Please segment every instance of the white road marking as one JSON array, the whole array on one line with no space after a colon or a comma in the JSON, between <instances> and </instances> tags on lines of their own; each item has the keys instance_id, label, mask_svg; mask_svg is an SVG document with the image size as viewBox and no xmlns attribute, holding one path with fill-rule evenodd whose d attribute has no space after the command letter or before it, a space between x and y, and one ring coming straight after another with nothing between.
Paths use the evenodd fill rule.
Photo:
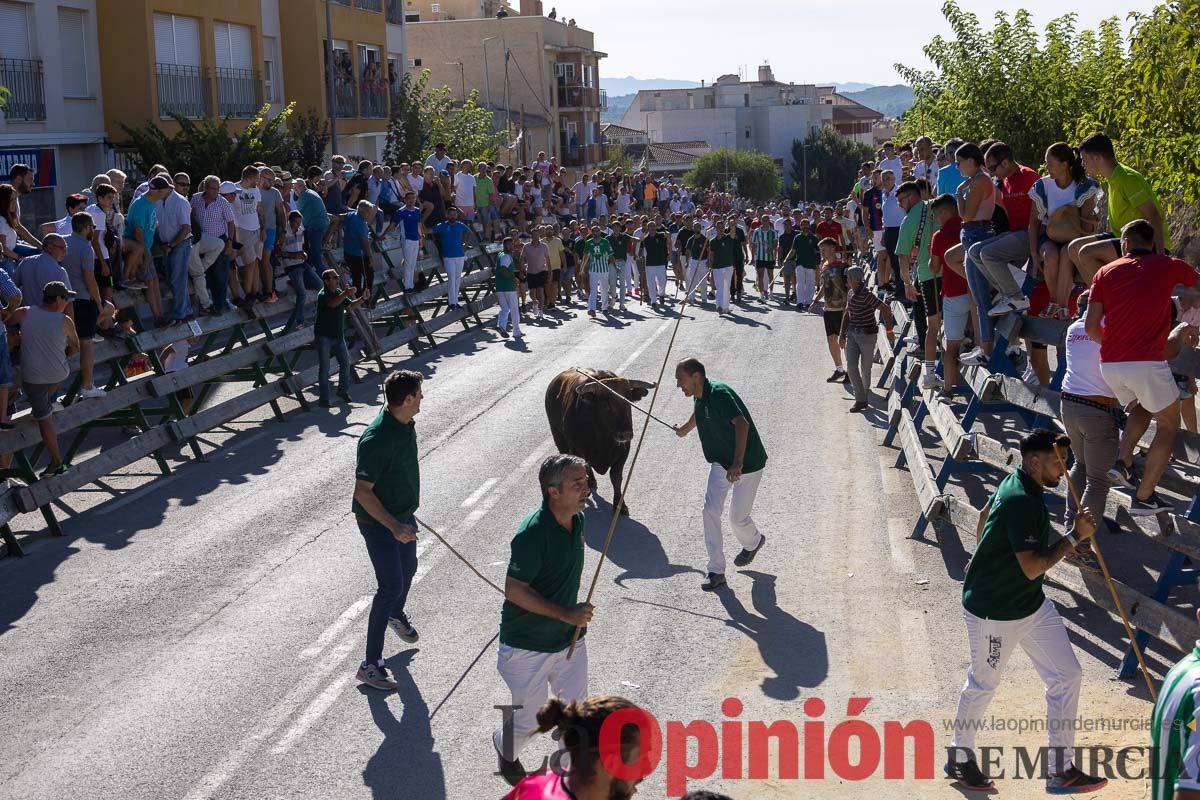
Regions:
<instances>
[{"instance_id":1,"label":"white road marking","mask_svg":"<svg viewBox=\"0 0 1200 800\"><path fill-rule=\"evenodd\" d=\"M364 595L339 616L335 621L328 626L312 644L301 652L299 658L304 661L317 656L359 616L371 605L374 595Z\"/></svg>"},{"instance_id":2,"label":"white road marking","mask_svg":"<svg viewBox=\"0 0 1200 800\"><path fill-rule=\"evenodd\" d=\"M347 673L332 683L312 701L296 721L280 739L272 750L272 754L279 755L288 751L295 742L301 738L304 734L336 700L352 676Z\"/></svg>"},{"instance_id":3,"label":"white road marking","mask_svg":"<svg viewBox=\"0 0 1200 800\"><path fill-rule=\"evenodd\" d=\"M674 324L674 320L667 320L662 323L657 330L643 341L626 359L616 370L617 374L623 375L625 371L662 333L666 331L668 327Z\"/></svg>"},{"instance_id":4,"label":"white road marking","mask_svg":"<svg viewBox=\"0 0 1200 800\"><path fill-rule=\"evenodd\" d=\"M498 482L499 478L490 478L479 487L468 497L462 503L460 508L467 508L474 505L486 494L488 490Z\"/></svg>"}]
</instances>

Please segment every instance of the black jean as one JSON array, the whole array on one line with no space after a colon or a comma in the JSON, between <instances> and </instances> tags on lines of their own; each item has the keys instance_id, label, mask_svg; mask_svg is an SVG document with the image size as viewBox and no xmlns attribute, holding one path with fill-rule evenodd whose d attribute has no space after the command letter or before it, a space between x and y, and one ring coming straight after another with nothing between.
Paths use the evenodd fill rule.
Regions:
<instances>
[{"instance_id":1,"label":"black jean","mask_svg":"<svg viewBox=\"0 0 1200 800\"><path fill-rule=\"evenodd\" d=\"M400 543L387 528L371 519L356 517L357 524L366 544L378 585L369 615L365 659L369 664L383 660L383 646L389 619L403 614L405 604L417 566L416 541ZM410 516L399 521L415 526L415 518Z\"/></svg>"}]
</instances>

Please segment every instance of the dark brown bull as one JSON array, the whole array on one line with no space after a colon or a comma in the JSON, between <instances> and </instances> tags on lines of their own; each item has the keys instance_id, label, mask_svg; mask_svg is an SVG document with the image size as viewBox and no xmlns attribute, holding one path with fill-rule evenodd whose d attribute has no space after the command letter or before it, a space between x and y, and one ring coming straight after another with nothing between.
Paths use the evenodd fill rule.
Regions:
<instances>
[{"instance_id":1,"label":"dark brown bull","mask_svg":"<svg viewBox=\"0 0 1200 800\"><path fill-rule=\"evenodd\" d=\"M614 506L620 495L623 469L628 457L633 434L632 415L629 404L605 389L605 385L621 396L635 402L647 396L655 384L620 377L609 371L587 368L580 371L569 369L562 372L550 382L545 395L546 412L553 437L559 452L584 458L588 465L589 486L594 490L598 487L594 472L609 473L612 481Z\"/></svg>"}]
</instances>

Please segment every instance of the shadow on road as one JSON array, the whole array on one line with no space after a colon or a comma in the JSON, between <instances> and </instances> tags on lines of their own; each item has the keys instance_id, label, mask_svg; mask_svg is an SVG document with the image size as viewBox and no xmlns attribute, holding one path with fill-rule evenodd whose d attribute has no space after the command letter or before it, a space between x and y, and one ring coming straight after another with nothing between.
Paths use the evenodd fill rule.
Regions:
<instances>
[{"instance_id":1,"label":"shadow on road","mask_svg":"<svg viewBox=\"0 0 1200 800\"><path fill-rule=\"evenodd\" d=\"M748 611L730 587L715 592L731 618L727 624L744 633L756 643L764 663L775 672L775 676L762 679L762 692L769 698L786 701L798 699L801 688L810 688L822 685L828 674L828 653L824 633L781 609L777 601L775 576L753 570L739 570L752 579L751 602L757 615Z\"/></svg>"},{"instance_id":2,"label":"shadow on road","mask_svg":"<svg viewBox=\"0 0 1200 800\"><path fill-rule=\"evenodd\" d=\"M384 737L377 750L363 769L363 782L377 800L411 797L438 799L447 797L444 769L431 730L429 710L409 672L410 664L418 649L404 651L388 660L388 666L399 686L397 693L386 693L360 686L359 691L367 700L373 721ZM396 718L394 704L402 709L400 719Z\"/></svg>"},{"instance_id":3,"label":"shadow on road","mask_svg":"<svg viewBox=\"0 0 1200 800\"><path fill-rule=\"evenodd\" d=\"M664 578L687 573L701 573L695 567L672 564L659 539L644 525L628 516L623 516L618 524L606 557L624 571L613 580L618 585L624 587L624 581L631 579L647 579ZM596 496L596 506L589 506L586 512L585 544L596 552L602 551L611 520L612 505Z\"/></svg>"}]
</instances>

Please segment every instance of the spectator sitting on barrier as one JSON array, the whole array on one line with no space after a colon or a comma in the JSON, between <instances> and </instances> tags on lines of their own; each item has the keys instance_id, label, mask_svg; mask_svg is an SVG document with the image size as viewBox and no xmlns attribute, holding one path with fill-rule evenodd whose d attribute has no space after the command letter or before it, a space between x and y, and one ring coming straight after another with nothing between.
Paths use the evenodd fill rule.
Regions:
<instances>
[{"instance_id":1,"label":"spectator sitting on barrier","mask_svg":"<svg viewBox=\"0 0 1200 800\"><path fill-rule=\"evenodd\" d=\"M1181 419L1186 430L1192 433L1197 433L1197 414L1195 398L1197 391L1197 383L1194 377L1183 374L1173 374L1180 391L1181 409ZM1200 298L1194 297L1174 297L1173 323L1185 323L1192 328L1200 330Z\"/></svg>"},{"instance_id":2,"label":"spectator sitting on barrier","mask_svg":"<svg viewBox=\"0 0 1200 800\"><path fill-rule=\"evenodd\" d=\"M10 184L0 183L0 267L10 275L14 273L18 262L23 256L16 249L19 237L17 230L20 224L17 215L17 192Z\"/></svg>"},{"instance_id":3,"label":"spectator sitting on barrier","mask_svg":"<svg viewBox=\"0 0 1200 800\"><path fill-rule=\"evenodd\" d=\"M68 467L62 460L52 419L54 394L59 384L66 380L70 373L68 358L80 349L74 326L65 313L73 293L62 281L55 280L47 283L39 293L40 305L23 307L14 311L8 322L21 325L21 358L22 388L30 402L33 418L38 424L42 440L51 462L41 474L43 478L65 473Z\"/></svg>"},{"instance_id":4,"label":"spectator sitting on barrier","mask_svg":"<svg viewBox=\"0 0 1200 800\"><path fill-rule=\"evenodd\" d=\"M149 190L131 204L122 243L122 254L126 252L127 244L129 251L137 253L136 265L124 264L124 278L127 289L143 289L156 327L166 326L169 322L162 314L162 301L157 272L150 257L150 250L155 240L157 225L157 208L160 202L168 197L173 190L172 180L161 175L150 179Z\"/></svg>"},{"instance_id":5,"label":"spectator sitting on barrier","mask_svg":"<svg viewBox=\"0 0 1200 800\"><path fill-rule=\"evenodd\" d=\"M0 430L10 430L14 427L9 418L8 409L8 401L10 388L14 380L13 367L7 336L7 324L15 311L21 306L22 294L8 272L0 269L0 300L3 300L3 307L0 311L0 371ZM11 461L11 453L0 458L0 468L6 468Z\"/></svg>"},{"instance_id":6,"label":"spectator sitting on barrier","mask_svg":"<svg viewBox=\"0 0 1200 800\"><path fill-rule=\"evenodd\" d=\"M72 231L71 224L71 219L74 214L85 209L88 203L87 197L79 193L73 193L67 197L65 202L66 214L63 218L42 224L39 232L44 236L50 233L57 233L65 237L70 236Z\"/></svg>"},{"instance_id":7,"label":"spectator sitting on barrier","mask_svg":"<svg viewBox=\"0 0 1200 800\"><path fill-rule=\"evenodd\" d=\"M80 349L80 397L87 399L104 397L105 391L93 384L95 342L101 329L107 330L113 326L116 309L112 304L103 301L95 278L94 253L91 241L94 235L94 220L88 212L80 211L72 218L72 234L66 239L66 252L61 264L68 277L67 285L77 293L67 313L73 318Z\"/></svg>"},{"instance_id":8,"label":"spectator sitting on barrier","mask_svg":"<svg viewBox=\"0 0 1200 800\"><path fill-rule=\"evenodd\" d=\"M1134 404L1121 440L1120 455L1108 478L1136 492L1129 511L1134 515L1150 515L1173 509L1154 492L1169 462L1180 424L1179 393L1166 360L1176 354L1167 352L1171 309L1170 296L1178 283L1190 288L1197 284L1197 271L1184 261L1154 252L1156 230L1148 220L1134 220L1122 228L1121 247L1125 256L1101 268L1092 281L1086 321L1086 333L1101 344L1101 373L1122 406ZM1132 454L1154 418L1156 430L1140 481L1135 481L1132 464ZM1183 292L1190 296L1200 296L1189 288Z\"/></svg>"},{"instance_id":9,"label":"spectator sitting on barrier","mask_svg":"<svg viewBox=\"0 0 1200 800\"><path fill-rule=\"evenodd\" d=\"M370 239L369 226L375 215L375 209L369 201L363 200L358 203L356 210L347 214L343 222L343 251L344 259L349 267L353 282L359 293L372 306L371 299L374 289L373 254Z\"/></svg>"},{"instance_id":10,"label":"spectator sitting on barrier","mask_svg":"<svg viewBox=\"0 0 1200 800\"><path fill-rule=\"evenodd\" d=\"M199 337L191 336L184 340L174 342L166 346L159 354L160 361L166 374L182 371L187 368L190 349L199 342ZM192 387L182 387L174 393L185 416L190 414L194 399Z\"/></svg>"},{"instance_id":11,"label":"spectator sitting on barrier","mask_svg":"<svg viewBox=\"0 0 1200 800\"><path fill-rule=\"evenodd\" d=\"M357 291L355 286L340 288L340 275L336 269L327 269L322 274L322 287L317 295L317 308L314 329L314 341L318 354L319 406L331 409L329 372L331 352L337 359L339 364L338 396L345 402L351 402L349 387L352 379L350 358L345 341L344 326L345 312L350 308L357 307L366 301L366 297L356 297Z\"/></svg>"},{"instance_id":12,"label":"spectator sitting on barrier","mask_svg":"<svg viewBox=\"0 0 1200 800\"><path fill-rule=\"evenodd\" d=\"M1073 239L1093 233L1096 227L1095 198L1099 191L1099 185L1087 176L1078 152L1065 143L1059 142L1047 149L1045 157L1049 175L1036 181L1029 193L1035 206L1029 222L1029 242L1037 241L1037 251L1031 260L1032 274L1042 273L1051 296L1051 301L1041 315L1048 318L1063 318L1069 316L1065 310L1075 279L1075 271L1066 253L1069 244Z\"/></svg>"},{"instance_id":13,"label":"spectator sitting on barrier","mask_svg":"<svg viewBox=\"0 0 1200 800\"><path fill-rule=\"evenodd\" d=\"M305 326L306 289L318 290L322 287L322 283L305 251L306 242L308 238L303 223L303 213L298 210L292 210L288 215L279 244L279 254L284 271L295 292L295 306L289 321L289 327L296 328ZM321 215L325 214L322 206Z\"/></svg>"}]
</instances>

